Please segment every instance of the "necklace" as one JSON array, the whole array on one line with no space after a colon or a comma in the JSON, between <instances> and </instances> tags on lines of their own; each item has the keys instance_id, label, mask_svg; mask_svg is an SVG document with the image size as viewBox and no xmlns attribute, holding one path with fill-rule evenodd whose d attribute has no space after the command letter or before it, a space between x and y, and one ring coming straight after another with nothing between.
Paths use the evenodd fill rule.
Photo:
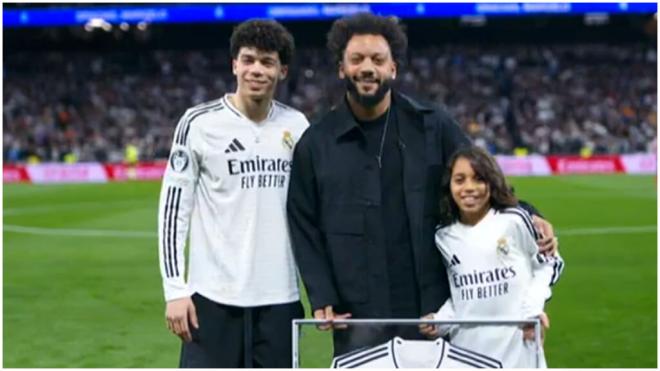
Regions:
<instances>
[{"instance_id":1,"label":"necklace","mask_svg":"<svg viewBox=\"0 0 660 371\"><path fill-rule=\"evenodd\" d=\"M377 156L376 157L378 163L379 169L382 169L382 159L384 148L385 139L387 134L388 127L391 109L391 105L388 109L384 126L383 131L381 137L379 152Z\"/></svg>"}]
</instances>

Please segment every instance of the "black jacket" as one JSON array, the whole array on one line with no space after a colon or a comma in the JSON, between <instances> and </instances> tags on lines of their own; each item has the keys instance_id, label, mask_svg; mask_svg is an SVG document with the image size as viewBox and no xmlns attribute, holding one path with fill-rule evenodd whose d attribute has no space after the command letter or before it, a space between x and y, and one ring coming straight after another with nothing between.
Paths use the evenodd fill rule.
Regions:
<instances>
[{"instance_id":1,"label":"black jacket","mask_svg":"<svg viewBox=\"0 0 660 371\"><path fill-rule=\"evenodd\" d=\"M351 312L354 317L384 318L390 316L385 246L377 246L376 241L382 241L383 230L372 226L378 226L380 201L380 183L371 181L379 176L375 158L366 153L363 138L345 99L341 105L330 111L317 123L310 126L295 147L287 204L288 218L295 258L313 309L334 305L336 313ZM456 123L444 110L425 105L401 94L393 94L399 126L399 144L402 156L404 197L409 221L416 276L420 296L422 315L437 310L450 295L445 269L433 238L438 215L440 179L451 154L461 146L469 144L469 140Z\"/></svg>"}]
</instances>

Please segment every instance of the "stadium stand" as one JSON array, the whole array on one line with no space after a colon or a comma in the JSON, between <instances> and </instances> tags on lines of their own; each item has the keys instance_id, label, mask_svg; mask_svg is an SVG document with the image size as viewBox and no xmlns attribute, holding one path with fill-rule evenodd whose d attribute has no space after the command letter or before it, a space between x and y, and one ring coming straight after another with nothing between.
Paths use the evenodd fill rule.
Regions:
<instances>
[{"instance_id":1,"label":"stadium stand","mask_svg":"<svg viewBox=\"0 0 660 371\"><path fill-rule=\"evenodd\" d=\"M466 27L457 20L407 20L410 42L408 59L395 84L405 92L446 107L475 141L495 154L533 153L544 154L617 154L654 152L657 126L656 40L655 17L612 16L607 26L587 26L580 17L491 18L487 27ZM162 26L139 29L86 32L81 26L7 30L4 60L3 141L4 162L11 164L30 162L121 162L128 145L137 145L141 162L167 158L173 130L184 109L234 90L226 44L232 24L212 25L199 24L182 26ZM312 122L341 98L343 86L323 44L329 22L292 22L287 24L295 34L298 48L289 78L280 84L276 99L303 111Z\"/></svg>"}]
</instances>

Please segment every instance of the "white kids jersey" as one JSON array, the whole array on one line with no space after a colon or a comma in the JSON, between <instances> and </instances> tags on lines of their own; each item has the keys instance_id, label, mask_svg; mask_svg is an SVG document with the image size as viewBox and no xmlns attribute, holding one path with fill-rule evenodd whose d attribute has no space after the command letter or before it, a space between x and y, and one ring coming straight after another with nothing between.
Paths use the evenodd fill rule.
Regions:
<instances>
[{"instance_id":1,"label":"white kids jersey","mask_svg":"<svg viewBox=\"0 0 660 371\"><path fill-rule=\"evenodd\" d=\"M371 348L356 351L343 355L334 358L331 368L381 368L385 369L402 368L502 368L502 363L497 360L470 350L455 346L439 338L435 341L415 340L403 340L398 336L385 343Z\"/></svg>"},{"instance_id":2,"label":"white kids jersey","mask_svg":"<svg viewBox=\"0 0 660 371\"><path fill-rule=\"evenodd\" d=\"M459 318L476 318L483 319L512 318L526 319L536 317L542 313L545 303L551 296L550 286L557 282L563 269L563 262L560 256L546 257L538 252L536 241L538 236L529 214L522 208L509 208L499 211L491 209L481 221L472 227L458 222L436 231L436 244L445 260L452 297L443 305L434 318L440 320ZM520 326L468 325L441 327L441 334L449 332L451 343L480 352L501 360L505 368L519 367L532 368L537 367L535 342L523 342L523 333ZM540 349L539 367L545 367L545 359Z\"/></svg>"},{"instance_id":3,"label":"white kids jersey","mask_svg":"<svg viewBox=\"0 0 660 371\"><path fill-rule=\"evenodd\" d=\"M218 303L244 307L286 303L298 300L299 296L295 264L290 244L286 214L286 201L292 157L295 144L309 124L303 114L274 100L266 119L260 123L254 123L239 112L225 96L220 99L188 109L177 125L169 160L164 176L160 197L158 222L160 267L166 301L198 293ZM186 283L184 249L190 228L188 278Z\"/></svg>"}]
</instances>

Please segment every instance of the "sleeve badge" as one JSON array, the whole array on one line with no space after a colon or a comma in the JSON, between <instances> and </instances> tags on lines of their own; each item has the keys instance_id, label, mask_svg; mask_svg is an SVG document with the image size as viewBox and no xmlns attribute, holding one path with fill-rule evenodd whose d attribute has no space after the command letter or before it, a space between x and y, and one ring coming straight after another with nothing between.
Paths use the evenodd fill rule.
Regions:
<instances>
[{"instance_id":1,"label":"sleeve badge","mask_svg":"<svg viewBox=\"0 0 660 371\"><path fill-rule=\"evenodd\" d=\"M184 151L179 149L173 152L170 158L170 165L172 169L176 172L181 172L185 171L189 164L189 159L188 154Z\"/></svg>"}]
</instances>

